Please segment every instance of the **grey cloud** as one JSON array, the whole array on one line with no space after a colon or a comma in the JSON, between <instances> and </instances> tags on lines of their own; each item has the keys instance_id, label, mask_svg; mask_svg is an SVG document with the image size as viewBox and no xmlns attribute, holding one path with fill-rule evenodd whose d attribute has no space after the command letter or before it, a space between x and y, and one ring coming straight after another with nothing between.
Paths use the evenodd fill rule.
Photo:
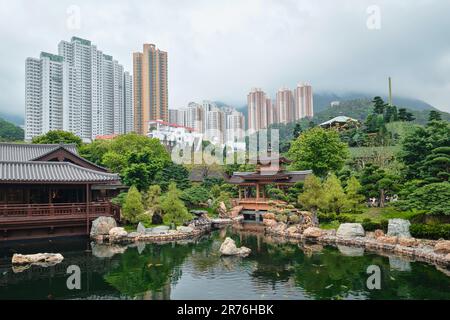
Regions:
<instances>
[{"instance_id":1,"label":"grey cloud","mask_svg":"<svg viewBox=\"0 0 450 320\"><path fill-rule=\"evenodd\" d=\"M143 42L153 43L169 53L169 103L171 107L185 106L189 101L205 99L221 100L237 105L245 104L246 95L251 86L263 87L272 98L278 88L284 86L294 87L300 81L309 81L316 91L359 91L384 94L386 90L386 78L392 75L396 94L422 99L443 110L450 111L450 42L450 21L446 18L450 8L449 1L431 0L340 0L309 1L305 0L256 0L210 1L204 0L170 1L64 1L44 0L12 1L0 0L0 37L2 45L0 64L0 110L15 114L24 113L24 61L27 56L38 56L40 51L56 52L58 41L76 35L90 39L103 51L114 56L128 70L132 70L131 52L141 50ZM72 31L66 28L67 8L74 4L81 8L81 30ZM367 7L374 4L381 8L381 30L370 30L366 28Z\"/></svg>"}]
</instances>

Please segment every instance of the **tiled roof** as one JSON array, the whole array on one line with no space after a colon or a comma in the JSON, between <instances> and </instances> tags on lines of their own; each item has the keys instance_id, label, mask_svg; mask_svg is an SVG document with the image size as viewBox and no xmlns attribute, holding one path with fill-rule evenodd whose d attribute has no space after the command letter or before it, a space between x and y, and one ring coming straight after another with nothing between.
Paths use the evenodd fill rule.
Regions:
<instances>
[{"instance_id":1,"label":"tiled roof","mask_svg":"<svg viewBox=\"0 0 450 320\"><path fill-rule=\"evenodd\" d=\"M75 144L22 144L4 143L0 143L0 161L30 161L58 149L58 148L62 147L75 154L78 155L77 149Z\"/></svg>"},{"instance_id":2,"label":"tiled roof","mask_svg":"<svg viewBox=\"0 0 450 320\"><path fill-rule=\"evenodd\" d=\"M304 181L306 177L310 174L312 174L312 170L305 170L303 171L283 171L279 173L272 175L262 175L258 173L254 172L234 172L228 181L229 183L234 184L247 183L245 182L252 183L262 180L273 180L274 182L287 183L295 183L300 181Z\"/></svg>"},{"instance_id":3,"label":"tiled roof","mask_svg":"<svg viewBox=\"0 0 450 320\"><path fill-rule=\"evenodd\" d=\"M0 183L13 182L51 182L74 183L78 182L82 183L91 182L97 183L106 182L119 182L119 176L116 174L106 173L84 168L68 162L47 162L35 161L31 162L27 161L22 162L12 161L0 161Z\"/></svg>"}]
</instances>

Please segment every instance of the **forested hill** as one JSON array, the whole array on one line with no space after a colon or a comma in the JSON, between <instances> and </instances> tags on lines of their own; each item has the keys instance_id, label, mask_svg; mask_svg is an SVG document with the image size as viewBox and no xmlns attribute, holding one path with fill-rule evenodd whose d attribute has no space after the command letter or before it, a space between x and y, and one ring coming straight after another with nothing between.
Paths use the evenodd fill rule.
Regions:
<instances>
[{"instance_id":1,"label":"forested hill","mask_svg":"<svg viewBox=\"0 0 450 320\"><path fill-rule=\"evenodd\" d=\"M315 113L313 120L316 124L324 122L337 116L344 115L359 120L364 121L371 112L372 114L373 106L371 99L354 99L356 100L341 101L339 106L329 107L324 110ZM420 124L426 124L428 120L430 110L437 110L435 109L418 110L413 108L405 108L412 113L416 120L413 122ZM439 111L441 114L443 120L450 121L450 114L445 112ZM400 105L396 107L398 108L404 107Z\"/></svg>"},{"instance_id":2,"label":"forested hill","mask_svg":"<svg viewBox=\"0 0 450 320\"><path fill-rule=\"evenodd\" d=\"M24 137L24 130L21 128L17 126L12 123L0 118L0 142L10 142L23 141Z\"/></svg>"}]
</instances>

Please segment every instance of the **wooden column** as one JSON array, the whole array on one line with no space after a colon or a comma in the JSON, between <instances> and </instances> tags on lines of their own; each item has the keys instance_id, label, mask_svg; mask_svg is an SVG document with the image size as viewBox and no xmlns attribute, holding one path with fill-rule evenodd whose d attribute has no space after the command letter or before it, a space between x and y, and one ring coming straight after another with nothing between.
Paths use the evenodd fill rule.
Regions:
<instances>
[{"instance_id":1,"label":"wooden column","mask_svg":"<svg viewBox=\"0 0 450 320\"><path fill-rule=\"evenodd\" d=\"M259 185L257 182L256 187L256 199L258 200L259 199L260 191Z\"/></svg>"},{"instance_id":2,"label":"wooden column","mask_svg":"<svg viewBox=\"0 0 450 320\"><path fill-rule=\"evenodd\" d=\"M90 185L88 184L86 184L86 234L89 235L89 210L90 212L89 207L91 199L90 194Z\"/></svg>"},{"instance_id":3,"label":"wooden column","mask_svg":"<svg viewBox=\"0 0 450 320\"><path fill-rule=\"evenodd\" d=\"M241 200L242 199L241 194L241 188L239 185L238 189L239 193L239 200Z\"/></svg>"}]
</instances>

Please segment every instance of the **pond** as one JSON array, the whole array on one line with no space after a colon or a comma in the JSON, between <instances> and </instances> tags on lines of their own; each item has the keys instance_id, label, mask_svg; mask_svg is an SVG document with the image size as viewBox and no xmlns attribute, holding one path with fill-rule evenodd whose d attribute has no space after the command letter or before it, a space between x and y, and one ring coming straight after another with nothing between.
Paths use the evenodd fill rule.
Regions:
<instances>
[{"instance_id":1,"label":"pond","mask_svg":"<svg viewBox=\"0 0 450 320\"><path fill-rule=\"evenodd\" d=\"M213 232L193 242L136 245L125 248L119 247L92 246L85 240L62 240L54 242L13 245L1 248L0 281L0 299L237 299L450 299L450 282L449 271L421 262L416 262L393 256L383 256L347 247L323 247L319 245L286 242L259 234L232 230L228 228ZM14 270L10 263L13 252L27 253L46 252L61 252L65 258L61 264L48 268L34 266L26 270ZM252 254L246 258L221 257L218 250L226 236L231 236L239 246L243 245L252 249ZM66 273L69 265L79 266L81 271L81 289L68 290L66 282L70 274ZM369 290L366 283L369 276L367 268L374 265L381 269L380 289Z\"/></svg>"}]
</instances>

